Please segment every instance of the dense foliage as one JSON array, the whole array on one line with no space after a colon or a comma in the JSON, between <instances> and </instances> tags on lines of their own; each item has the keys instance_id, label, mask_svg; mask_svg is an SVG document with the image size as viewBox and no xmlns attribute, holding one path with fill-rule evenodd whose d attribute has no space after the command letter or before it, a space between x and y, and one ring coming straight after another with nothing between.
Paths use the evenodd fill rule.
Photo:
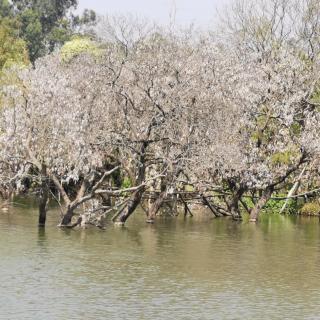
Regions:
<instances>
[{"instance_id":1,"label":"dense foliage","mask_svg":"<svg viewBox=\"0 0 320 320\"><path fill-rule=\"evenodd\" d=\"M73 15L71 10L76 8L78 0L63 0L55 1L45 0L41 1L33 0L0 0L0 17L2 22L5 19L10 21L16 36L25 42L27 47L30 60L33 62L38 58L49 53L70 39L74 32L79 30L83 25L90 25L94 23L96 19L95 13L90 10L86 10L81 17Z\"/></svg>"},{"instance_id":2,"label":"dense foliage","mask_svg":"<svg viewBox=\"0 0 320 320\"><path fill-rule=\"evenodd\" d=\"M25 65L29 62L27 49L25 41L18 37L18 32L16 28L15 23L10 21L8 18L2 18L0 24L0 71L4 68L8 68L15 64L21 64Z\"/></svg>"}]
</instances>

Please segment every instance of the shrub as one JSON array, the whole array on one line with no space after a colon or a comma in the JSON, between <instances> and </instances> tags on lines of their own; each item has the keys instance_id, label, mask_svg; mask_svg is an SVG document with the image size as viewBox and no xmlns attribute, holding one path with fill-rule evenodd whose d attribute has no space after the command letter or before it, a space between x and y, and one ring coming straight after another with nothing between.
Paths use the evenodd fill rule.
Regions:
<instances>
[{"instance_id":1,"label":"shrub","mask_svg":"<svg viewBox=\"0 0 320 320\"><path fill-rule=\"evenodd\" d=\"M64 62L68 62L79 55L84 53L91 54L97 57L101 54L102 50L95 42L87 38L76 38L68 42L61 48L60 53L61 57Z\"/></svg>"},{"instance_id":2,"label":"shrub","mask_svg":"<svg viewBox=\"0 0 320 320\"><path fill-rule=\"evenodd\" d=\"M300 214L305 215L311 215L311 216L315 215L319 215L320 213L320 204L317 202L311 202L304 204L300 211Z\"/></svg>"}]
</instances>

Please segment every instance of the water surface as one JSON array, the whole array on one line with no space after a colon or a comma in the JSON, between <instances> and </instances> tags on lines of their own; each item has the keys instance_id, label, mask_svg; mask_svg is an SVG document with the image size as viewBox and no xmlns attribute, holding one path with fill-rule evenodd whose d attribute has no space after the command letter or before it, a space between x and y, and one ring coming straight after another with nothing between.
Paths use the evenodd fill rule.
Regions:
<instances>
[{"instance_id":1,"label":"water surface","mask_svg":"<svg viewBox=\"0 0 320 320\"><path fill-rule=\"evenodd\" d=\"M129 222L126 228L115 228L109 225L105 231L96 229L78 230L60 230L56 226L58 220L56 212L50 212L48 224L45 230L37 230L37 215L35 209L13 208L7 213L0 213L0 319L31 320L70 319L221 319L320 319L320 267L320 237L319 220L315 218L285 217L276 215L265 216L259 224L237 223L227 219L200 219L194 218L162 219L154 225L145 225L143 214L136 214Z\"/></svg>"}]
</instances>

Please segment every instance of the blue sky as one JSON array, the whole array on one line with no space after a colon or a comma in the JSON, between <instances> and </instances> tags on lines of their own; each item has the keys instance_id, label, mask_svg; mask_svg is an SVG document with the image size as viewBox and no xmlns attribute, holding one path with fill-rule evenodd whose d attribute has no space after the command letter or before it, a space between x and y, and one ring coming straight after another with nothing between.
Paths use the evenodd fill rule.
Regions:
<instances>
[{"instance_id":1,"label":"blue sky","mask_svg":"<svg viewBox=\"0 0 320 320\"><path fill-rule=\"evenodd\" d=\"M214 23L214 17L216 14L216 10L222 10L227 3L232 0L149 0L79 0L79 10L81 11L85 8L93 9L100 14L120 14L132 13L139 16L147 17L161 23L165 23L169 21L169 17L173 7L176 6L176 22L179 24L187 24L194 23L199 26L207 26Z\"/></svg>"}]
</instances>

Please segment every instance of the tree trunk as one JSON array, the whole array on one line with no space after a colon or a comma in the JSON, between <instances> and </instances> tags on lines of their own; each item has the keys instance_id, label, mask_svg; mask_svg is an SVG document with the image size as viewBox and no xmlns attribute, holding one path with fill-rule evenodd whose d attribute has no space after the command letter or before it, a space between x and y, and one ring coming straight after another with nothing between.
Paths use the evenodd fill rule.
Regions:
<instances>
[{"instance_id":1,"label":"tree trunk","mask_svg":"<svg viewBox=\"0 0 320 320\"><path fill-rule=\"evenodd\" d=\"M127 204L119 213L116 218L115 223L117 225L124 225L126 221L131 215L135 210L140 203L144 190L144 188L141 188L133 193L130 197L130 198Z\"/></svg>"},{"instance_id":2,"label":"tree trunk","mask_svg":"<svg viewBox=\"0 0 320 320\"><path fill-rule=\"evenodd\" d=\"M201 195L203 202L210 210L214 215L215 217L219 217L220 215L215 209L204 195Z\"/></svg>"},{"instance_id":3,"label":"tree trunk","mask_svg":"<svg viewBox=\"0 0 320 320\"><path fill-rule=\"evenodd\" d=\"M42 164L41 169L41 190L39 206L39 216L38 223L39 227L44 227L46 222L47 207L49 198L49 186L47 185L47 181L48 177L46 173L46 166Z\"/></svg>"},{"instance_id":4,"label":"tree trunk","mask_svg":"<svg viewBox=\"0 0 320 320\"><path fill-rule=\"evenodd\" d=\"M272 187L267 187L262 194L260 198L253 209L251 210L250 217L250 222L255 222L258 220L258 216L261 210L265 205L271 197L274 190L274 188Z\"/></svg>"},{"instance_id":5,"label":"tree trunk","mask_svg":"<svg viewBox=\"0 0 320 320\"><path fill-rule=\"evenodd\" d=\"M234 193L227 203L228 208L234 220L242 220L242 217L239 206L239 202L244 192L244 190L240 189Z\"/></svg>"},{"instance_id":6,"label":"tree trunk","mask_svg":"<svg viewBox=\"0 0 320 320\"><path fill-rule=\"evenodd\" d=\"M141 187L131 194L131 195L128 202L124 208L115 216L115 224L118 225L124 225L126 221L131 215L135 210L140 203L144 192L145 191L145 187ZM148 141L144 141L141 146L140 151L139 164L137 172L137 177L135 183L138 186L142 184L145 178L146 169L145 162L146 150L148 146L149 142Z\"/></svg>"},{"instance_id":7,"label":"tree trunk","mask_svg":"<svg viewBox=\"0 0 320 320\"><path fill-rule=\"evenodd\" d=\"M285 210L291 199L289 198L293 196L294 196L298 189L299 189L301 180L306 170L307 166L307 164L302 170L297 180L294 184L290 191L289 192L285 201L285 202L280 211L280 214L282 214Z\"/></svg>"},{"instance_id":8,"label":"tree trunk","mask_svg":"<svg viewBox=\"0 0 320 320\"><path fill-rule=\"evenodd\" d=\"M183 202L184 208L184 217L187 217L188 213L189 213L190 216L193 217L193 215L189 207L188 206L187 202L185 201L182 195L181 196L181 201Z\"/></svg>"},{"instance_id":9,"label":"tree trunk","mask_svg":"<svg viewBox=\"0 0 320 320\"><path fill-rule=\"evenodd\" d=\"M152 203L151 207L148 212L147 223L153 223L157 213L161 207L164 201L167 196L167 191L162 191L159 195L155 202Z\"/></svg>"},{"instance_id":10,"label":"tree trunk","mask_svg":"<svg viewBox=\"0 0 320 320\"><path fill-rule=\"evenodd\" d=\"M44 227L46 222L47 207L49 198L49 194L47 186L44 186L41 191L42 193L40 198L39 207L39 216L38 223L39 227Z\"/></svg>"},{"instance_id":11,"label":"tree trunk","mask_svg":"<svg viewBox=\"0 0 320 320\"><path fill-rule=\"evenodd\" d=\"M239 208L239 202L238 204L239 199L232 199L231 203L230 204L230 212L234 220L242 220L242 218Z\"/></svg>"},{"instance_id":12,"label":"tree trunk","mask_svg":"<svg viewBox=\"0 0 320 320\"><path fill-rule=\"evenodd\" d=\"M239 206L239 203L242 197L246 190L245 186L238 184L237 186L237 182L232 179L228 179L226 182L228 183L229 187L230 190L232 194L229 196L225 197L225 201L229 211L232 216L234 220L242 220L242 217Z\"/></svg>"},{"instance_id":13,"label":"tree trunk","mask_svg":"<svg viewBox=\"0 0 320 320\"><path fill-rule=\"evenodd\" d=\"M59 225L59 227L67 227L71 224L73 215L74 213L74 211L69 205L66 209L65 213L63 213L63 216L61 221Z\"/></svg>"},{"instance_id":14,"label":"tree trunk","mask_svg":"<svg viewBox=\"0 0 320 320\"><path fill-rule=\"evenodd\" d=\"M81 225L80 226L85 229L85 227L86 229L89 223L89 219L87 215L86 214L82 214L80 218L82 218L76 222Z\"/></svg>"}]
</instances>

